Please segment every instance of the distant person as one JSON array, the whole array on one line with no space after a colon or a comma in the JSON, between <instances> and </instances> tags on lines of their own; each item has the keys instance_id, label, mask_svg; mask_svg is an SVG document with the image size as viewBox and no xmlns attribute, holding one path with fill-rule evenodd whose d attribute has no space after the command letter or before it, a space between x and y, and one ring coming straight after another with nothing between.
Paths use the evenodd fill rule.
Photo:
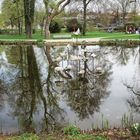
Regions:
<instances>
[{"instance_id":1,"label":"distant person","mask_svg":"<svg viewBox=\"0 0 140 140\"><path fill-rule=\"evenodd\" d=\"M139 35L140 33L140 26L138 29Z\"/></svg>"},{"instance_id":2,"label":"distant person","mask_svg":"<svg viewBox=\"0 0 140 140\"><path fill-rule=\"evenodd\" d=\"M108 28L108 32L111 33L112 33L113 30L111 26L109 27Z\"/></svg>"},{"instance_id":3,"label":"distant person","mask_svg":"<svg viewBox=\"0 0 140 140\"><path fill-rule=\"evenodd\" d=\"M130 35L132 32L132 27L129 27L128 31Z\"/></svg>"}]
</instances>

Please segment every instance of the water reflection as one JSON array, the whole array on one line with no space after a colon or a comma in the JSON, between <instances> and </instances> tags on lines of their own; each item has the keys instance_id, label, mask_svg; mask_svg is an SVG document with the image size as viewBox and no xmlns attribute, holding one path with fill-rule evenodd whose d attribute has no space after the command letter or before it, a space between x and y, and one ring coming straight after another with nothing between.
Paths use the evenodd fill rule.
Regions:
<instances>
[{"instance_id":1,"label":"water reflection","mask_svg":"<svg viewBox=\"0 0 140 140\"><path fill-rule=\"evenodd\" d=\"M73 111L77 114L78 118L82 120L83 119L87 118L95 112L99 111L100 105L104 98L108 97L109 93L110 93L108 87L108 86L111 81L110 74L111 76L111 62L107 61L104 55L105 52L101 50L94 50L91 48L85 47L82 49L81 47L77 48L69 48L69 49L66 60L63 58L59 64L60 67L62 64L62 69L60 69L60 72L64 71L69 73L70 75L71 73L71 78L64 81L66 86L62 85L61 89L64 96L66 100L68 106L70 106ZM62 76L62 74L58 73L63 80L64 80L64 76ZM61 51L58 53L62 55L62 52ZM69 65L70 69L67 69Z\"/></svg>"},{"instance_id":2,"label":"water reflection","mask_svg":"<svg viewBox=\"0 0 140 140\"><path fill-rule=\"evenodd\" d=\"M28 131L33 132L40 126L39 130L48 130L48 131L55 127L58 123L57 116L63 116L62 109L60 109L62 114L58 114L59 110L59 106L57 104L57 97L47 90L46 92L43 92L42 87L42 83L41 83L37 65L34 52L32 47L28 46L30 47L21 47L13 48L18 50L19 52L19 56L21 57L17 57L16 61L17 69L18 73L16 73L14 81L9 81L10 83L8 87L8 93L6 93L6 98L5 102L10 106L8 110L8 116L14 118L18 121L18 125L20 125L20 129L24 131ZM49 90L49 77L48 75L47 84ZM14 69L10 68L8 69L12 74L13 70ZM35 123L39 120L39 124ZM4 80L6 79L2 79L2 83ZM38 125L37 127L34 125Z\"/></svg>"},{"instance_id":3,"label":"water reflection","mask_svg":"<svg viewBox=\"0 0 140 140\"><path fill-rule=\"evenodd\" d=\"M140 45L136 50L134 54L135 57L134 62L136 63L135 74L133 76L133 80L132 82L128 81L125 82L124 85L128 90L129 91L131 96L130 97L127 101L129 105L134 112L136 112L140 113L140 86L139 88L140 80Z\"/></svg>"},{"instance_id":4,"label":"water reflection","mask_svg":"<svg viewBox=\"0 0 140 140\"><path fill-rule=\"evenodd\" d=\"M74 113L74 115L78 121L94 121L94 117L99 118L98 112L110 116L110 120L114 119L117 124L121 119L117 120L113 115L117 116L116 112L119 113L119 117L126 111L128 111L127 107L125 104L126 98L128 98L128 92L124 88L121 80L132 81L132 76L135 72L133 66L140 66L135 64L138 59L139 48L108 47L90 46L71 46L69 45L64 47L51 47L49 57L51 56L51 60L55 67L48 65L47 54L42 48L37 48L37 46L19 46L10 48L8 47L1 47L0 52L0 100L1 98L0 107L0 122L2 122L3 132L30 131L29 132L59 129L62 126L69 121L73 123L70 119ZM83 128L90 128L91 122L88 124ZM3 119L7 122L8 127L3 123ZM134 100L129 100L131 107ZM140 100L138 95L137 100L138 104ZM138 69L136 77L139 77ZM138 84L139 79L136 79L136 83ZM120 111L115 112L116 108ZM108 112L112 112L109 115Z\"/></svg>"}]
</instances>

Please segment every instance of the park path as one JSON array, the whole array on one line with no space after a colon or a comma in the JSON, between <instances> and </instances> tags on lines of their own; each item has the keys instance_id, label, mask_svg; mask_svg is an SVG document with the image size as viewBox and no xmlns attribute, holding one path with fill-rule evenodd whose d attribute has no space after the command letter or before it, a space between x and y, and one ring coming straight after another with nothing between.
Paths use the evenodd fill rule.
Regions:
<instances>
[{"instance_id":1,"label":"park path","mask_svg":"<svg viewBox=\"0 0 140 140\"><path fill-rule=\"evenodd\" d=\"M49 42L69 42L67 41L73 42L77 41L82 42L83 41L90 42L88 41L93 42L93 41L96 42L100 41L101 38L73 38L71 39L48 39L44 41Z\"/></svg>"},{"instance_id":2,"label":"park path","mask_svg":"<svg viewBox=\"0 0 140 140\"><path fill-rule=\"evenodd\" d=\"M49 39L45 40L44 40L46 44L62 45L71 44L89 44L93 45L91 44L96 44L102 39L100 38L73 38L71 39L51 39L47 40Z\"/></svg>"}]
</instances>

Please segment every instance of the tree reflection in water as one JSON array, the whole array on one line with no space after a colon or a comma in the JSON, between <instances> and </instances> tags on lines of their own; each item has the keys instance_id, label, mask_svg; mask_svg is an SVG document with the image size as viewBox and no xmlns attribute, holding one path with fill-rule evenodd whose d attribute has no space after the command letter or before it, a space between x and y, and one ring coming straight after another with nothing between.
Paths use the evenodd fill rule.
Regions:
<instances>
[{"instance_id":1,"label":"tree reflection in water","mask_svg":"<svg viewBox=\"0 0 140 140\"><path fill-rule=\"evenodd\" d=\"M47 73L41 73L40 69L41 69L43 64L46 63L46 60L40 65L37 64L36 55L32 46L23 47L15 47L14 51L10 51L6 52L7 56L9 57L10 63L16 65L17 72L14 79L7 85L4 81L0 80L0 93L6 93L8 99L8 103L11 108L8 114L14 117L18 118L19 123L21 126L22 130L31 131L35 131L35 129L39 127L39 130L52 130L56 128L59 128L66 122L64 118L65 113L62 107L63 101L74 111L77 116L82 120L91 116L96 112L100 110L100 106L104 100L104 99L108 97L110 93L109 89L109 85L111 81L112 67L112 63L109 61L111 57L117 61L121 65L125 65L129 60L130 56L136 54L132 49L125 49L113 47L114 48L95 48L86 46L78 47L77 46L73 47L68 46L66 47L55 47L51 48L51 58L57 65L57 67L53 67L52 65L47 67ZM0 99L3 99L3 94L0 94ZM3 105L2 101L0 104ZM139 99L137 102L139 103Z\"/></svg>"},{"instance_id":2,"label":"tree reflection in water","mask_svg":"<svg viewBox=\"0 0 140 140\"><path fill-rule=\"evenodd\" d=\"M65 68L70 75L71 73L72 79L65 79L63 78L65 85L65 87L62 83L60 89L63 91L61 91L65 97L67 102L68 106L70 106L72 110L74 110L77 115L78 115L79 119L84 119L89 117L89 116L94 114L94 112L99 111L100 105L102 102L102 100L108 96L110 92L109 91L108 86L111 80L110 78L111 70L111 64L107 59L107 54L106 56L104 55L105 51L104 49L96 50L91 49L91 50L86 47L81 47L84 48L78 47L71 47L67 53L69 53L69 58L64 59L64 58L59 62L59 66L64 65L64 72ZM69 65L71 66L70 70L67 70L67 69L68 64ZM96 58L92 58L92 56L96 56ZM92 54L95 53L95 55ZM70 57L73 56L73 58Z\"/></svg>"},{"instance_id":3,"label":"tree reflection in water","mask_svg":"<svg viewBox=\"0 0 140 140\"><path fill-rule=\"evenodd\" d=\"M6 93L6 88L5 88L3 83L0 79L0 102L1 100L0 105L0 111L3 107L4 103L3 94Z\"/></svg>"},{"instance_id":4,"label":"tree reflection in water","mask_svg":"<svg viewBox=\"0 0 140 140\"><path fill-rule=\"evenodd\" d=\"M140 83L140 45L136 50L133 55L134 57L135 62L134 60L135 63L136 61L137 66L135 70L135 75L133 77L133 83L127 82L124 83L124 86L128 89L131 94L131 98L127 100L127 101L133 111L134 110L136 112L140 113L140 85L139 87Z\"/></svg>"},{"instance_id":5,"label":"tree reflection in water","mask_svg":"<svg viewBox=\"0 0 140 140\"><path fill-rule=\"evenodd\" d=\"M116 58L116 63L120 64L121 65L126 65L127 64L129 60L131 55L133 56L135 53L135 48L126 48L126 46L122 46L118 47L119 46L112 46L114 47L110 47L110 52L113 56L114 54L115 60Z\"/></svg>"},{"instance_id":6,"label":"tree reflection in water","mask_svg":"<svg viewBox=\"0 0 140 140\"><path fill-rule=\"evenodd\" d=\"M128 99L127 101L131 108L137 112L140 113L140 90L137 89L137 91L135 88L128 85L124 85L128 88L126 89L130 89L128 90L134 95L131 95L131 99Z\"/></svg>"},{"instance_id":7,"label":"tree reflection in water","mask_svg":"<svg viewBox=\"0 0 140 140\"><path fill-rule=\"evenodd\" d=\"M18 52L20 57L17 57L17 65L19 69L19 73L16 76L16 80L12 82L10 86L9 85L10 90L7 94L8 98L8 102L12 109L10 113L8 114L14 117L17 117L22 130L25 131L34 132L37 124L41 132L41 130L46 130L48 131L53 129L57 127L58 126L59 127L60 122L59 124L60 119L58 120L56 119L61 118L62 114L63 116L62 109L59 108L57 101L58 99L55 94L52 94L52 91L49 90L51 85L50 82L50 78L48 74L47 83L47 90L45 93L43 90L43 85L41 84L39 72L36 61L35 56L33 49L34 48L30 46L26 47L22 47L13 48L19 51ZM39 121L38 125L36 121Z\"/></svg>"}]
</instances>

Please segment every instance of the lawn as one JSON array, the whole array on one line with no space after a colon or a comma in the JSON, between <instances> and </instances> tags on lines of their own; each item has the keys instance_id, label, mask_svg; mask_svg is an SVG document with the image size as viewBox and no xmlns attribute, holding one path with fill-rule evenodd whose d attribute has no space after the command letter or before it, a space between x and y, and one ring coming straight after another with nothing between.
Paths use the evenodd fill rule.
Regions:
<instances>
[{"instance_id":1,"label":"lawn","mask_svg":"<svg viewBox=\"0 0 140 140\"><path fill-rule=\"evenodd\" d=\"M111 33L100 31L96 31L94 32L87 32L85 36L79 35L78 38L96 38L111 39L140 39L140 35L138 34L126 34L123 32L115 32ZM14 39L22 40L27 39L25 35L25 34L23 35L0 35L0 39L13 40L13 39L16 40ZM39 31L37 32L34 34L33 33L32 39L38 39L36 40L43 39L44 39L44 37ZM62 35L66 34L70 34L72 33L67 33L61 32L63 33L54 33L57 34ZM55 34L51 34L51 39L52 37Z\"/></svg>"},{"instance_id":2,"label":"lawn","mask_svg":"<svg viewBox=\"0 0 140 140\"><path fill-rule=\"evenodd\" d=\"M85 37L88 38L96 38L111 39L140 39L140 35L138 34L127 34L123 32L116 32L112 33L104 32L87 32ZM84 38L82 35L81 38Z\"/></svg>"}]
</instances>

